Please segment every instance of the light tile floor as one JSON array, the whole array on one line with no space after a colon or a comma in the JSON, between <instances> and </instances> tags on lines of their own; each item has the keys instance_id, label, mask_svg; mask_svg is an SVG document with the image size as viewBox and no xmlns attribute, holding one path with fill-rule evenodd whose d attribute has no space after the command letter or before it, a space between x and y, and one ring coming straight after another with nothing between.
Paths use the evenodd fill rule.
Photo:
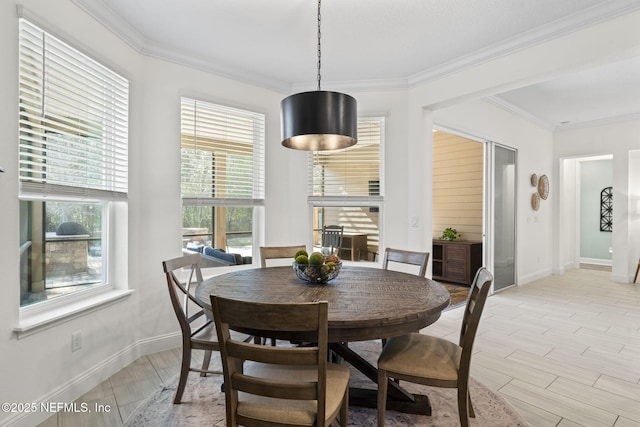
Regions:
<instances>
[{"instance_id":1,"label":"light tile floor","mask_svg":"<svg viewBox=\"0 0 640 427\"><path fill-rule=\"evenodd\" d=\"M613 426L617 427L640 426L640 285L614 283L609 280L610 271L573 270L561 276L551 276L520 287L508 289L489 297L481 323L472 361L472 375L508 399L533 427ZM180 352L174 349L142 357L77 401L109 404L118 409L97 419L95 413L88 417L53 415L42 426L119 426L146 397L178 372ZM422 332L457 340L462 312L460 307L443 313L442 318Z\"/></svg>"}]
</instances>

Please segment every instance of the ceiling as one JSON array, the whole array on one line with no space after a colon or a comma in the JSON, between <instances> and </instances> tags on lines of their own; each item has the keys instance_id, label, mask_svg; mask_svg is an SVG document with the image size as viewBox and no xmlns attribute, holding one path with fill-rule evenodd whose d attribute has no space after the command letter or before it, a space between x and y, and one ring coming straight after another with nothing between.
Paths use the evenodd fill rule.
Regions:
<instances>
[{"instance_id":1,"label":"ceiling","mask_svg":"<svg viewBox=\"0 0 640 427\"><path fill-rule=\"evenodd\" d=\"M325 0L321 7L322 49L322 89L330 89L334 85L366 87L408 87L462 68L620 14L640 9L640 0ZM317 3L313 0L72 0L143 54L193 66L225 76L287 93L293 90L315 90L317 83ZM640 55L561 78L495 95L492 100L550 129L584 123L640 116Z\"/></svg>"}]
</instances>

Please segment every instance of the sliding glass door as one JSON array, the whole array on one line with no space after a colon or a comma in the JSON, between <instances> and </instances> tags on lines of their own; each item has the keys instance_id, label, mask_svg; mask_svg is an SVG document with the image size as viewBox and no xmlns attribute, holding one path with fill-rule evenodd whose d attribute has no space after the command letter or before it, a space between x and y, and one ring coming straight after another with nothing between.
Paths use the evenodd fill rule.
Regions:
<instances>
[{"instance_id":1,"label":"sliding glass door","mask_svg":"<svg viewBox=\"0 0 640 427\"><path fill-rule=\"evenodd\" d=\"M494 292L515 284L516 272L515 268L516 260L516 150L491 142L487 142L487 158L489 165L487 175L488 187L486 203L488 223L487 228L490 232L490 238L486 239L489 246L487 253L487 264L494 274Z\"/></svg>"}]
</instances>

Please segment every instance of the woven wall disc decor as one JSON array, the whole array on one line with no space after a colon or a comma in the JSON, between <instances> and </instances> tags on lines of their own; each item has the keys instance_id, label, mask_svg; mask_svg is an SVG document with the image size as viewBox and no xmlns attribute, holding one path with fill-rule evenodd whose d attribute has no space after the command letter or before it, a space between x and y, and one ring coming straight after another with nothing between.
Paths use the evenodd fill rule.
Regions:
<instances>
[{"instance_id":1,"label":"woven wall disc decor","mask_svg":"<svg viewBox=\"0 0 640 427\"><path fill-rule=\"evenodd\" d=\"M549 191L549 181L547 175L543 175L539 177L538 186L538 192L540 197L544 200L548 199Z\"/></svg>"},{"instance_id":2,"label":"woven wall disc decor","mask_svg":"<svg viewBox=\"0 0 640 427\"><path fill-rule=\"evenodd\" d=\"M538 178L536 174L534 173L533 173L530 178L531 185L535 187L536 186L538 185Z\"/></svg>"},{"instance_id":3,"label":"woven wall disc decor","mask_svg":"<svg viewBox=\"0 0 640 427\"><path fill-rule=\"evenodd\" d=\"M531 197L531 205L534 211L538 211L540 206L540 195L536 192L537 193L533 193Z\"/></svg>"}]
</instances>

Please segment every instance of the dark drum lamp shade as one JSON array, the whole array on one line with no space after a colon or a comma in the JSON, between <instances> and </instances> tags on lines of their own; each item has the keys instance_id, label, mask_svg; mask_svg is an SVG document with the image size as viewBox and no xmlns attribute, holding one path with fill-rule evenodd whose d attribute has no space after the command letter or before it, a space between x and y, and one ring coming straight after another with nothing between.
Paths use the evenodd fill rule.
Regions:
<instances>
[{"instance_id":1,"label":"dark drum lamp shade","mask_svg":"<svg viewBox=\"0 0 640 427\"><path fill-rule=\"evenodd\" d=\"M289 148L302 150L317 151L341 149L354 145L357 141L357 101L351 96L343 93L319 90L294 94L282 100L281 109L282 145Z\"/></svg>"}]
</instances>

